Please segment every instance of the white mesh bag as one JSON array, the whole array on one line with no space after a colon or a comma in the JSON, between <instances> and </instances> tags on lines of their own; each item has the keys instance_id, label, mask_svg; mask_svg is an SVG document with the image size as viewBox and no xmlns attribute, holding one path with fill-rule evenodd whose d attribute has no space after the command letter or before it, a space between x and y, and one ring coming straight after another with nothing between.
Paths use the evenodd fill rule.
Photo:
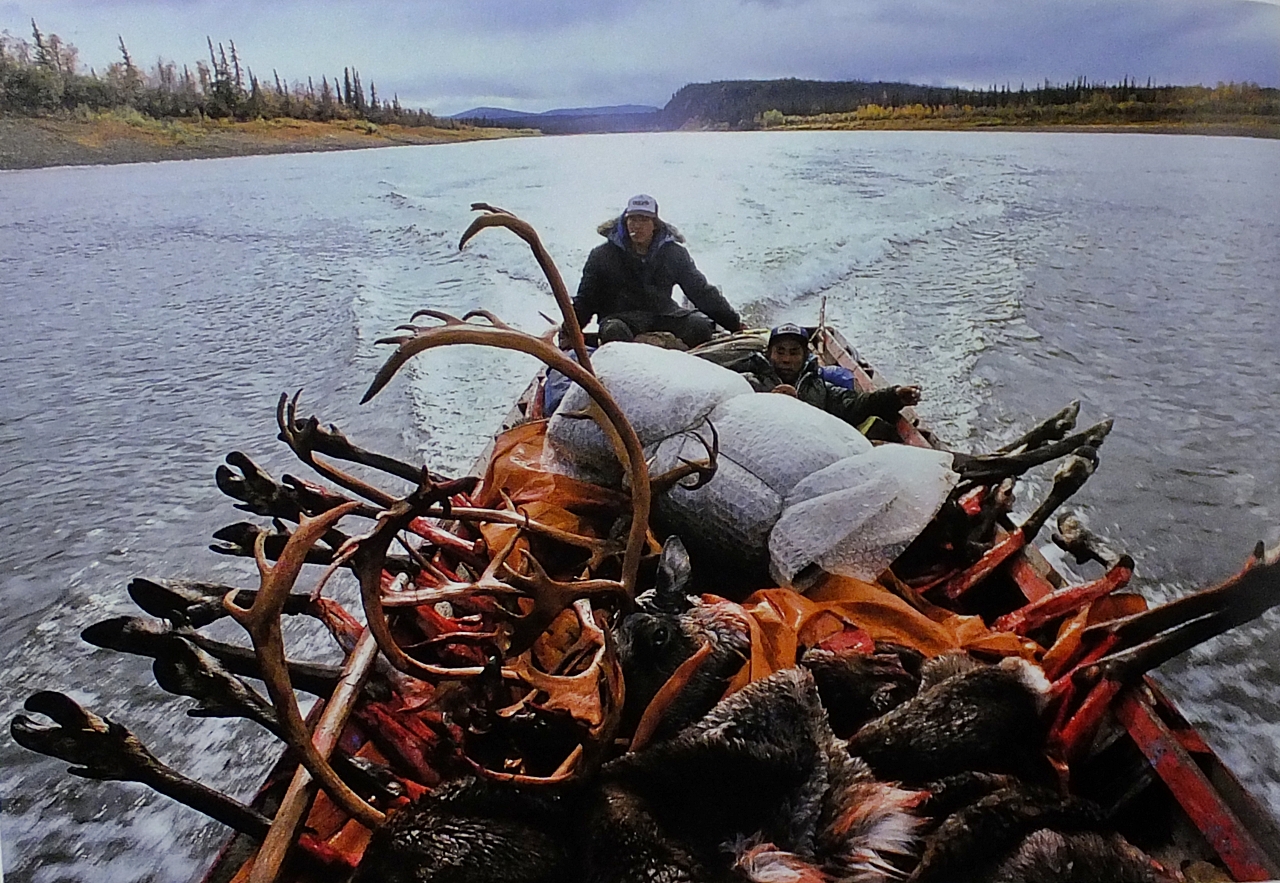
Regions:
<instances>
[{"instance_id":1,"label":"white mesh bag","mask_svg":"<svg viewBox=\"0 0 1280 883\"><path fill-rule=\"evenodd\" d=\"M952 454L931 449L889 443L862 455L843 459L799 481L785 499L783 510L769 537L772 576L783 584L790 584L795 575L812 563L825 571L871 581L891 563L934 517L959 479L952 469Z\"/></svg>"},{"instance_id":2,"label":"white mesh bag","mask_svg":"<svg viewBox=\"0 0 1280 883\"><path fill-rule=\"evenodd\" d=\"M731 398L716 406L709 418L718 432L721 456L731 460L756 476L777 493L786 496L801 479L843 458L869 452L873 446L856 428L837 418L792 396L765 393Z\"/></svg>"},{"instance_id":3,"label":"white mesh bag","mask_svg":"<svg viewBox=\"0 0 1280 883\"><path fill-rule=\"evenodd\" d=\"M648 447L699 424L720 403L732 397L752 393L751 385L742 375L686 353L637 343L613 342L601 346L591 357L596 375L607 388L638 435L642 445ZM585 410L592 400L582 388L572 384L548 426L544 463L549 469L617 486L623 473L615 453L601 429L592 420L567 417L563 413Z\"/></svg>"},{"instance_id":4,"label":"white mesh bag","mask_svg":"<svg viewBox=\"0 0 1280 883\"><path fill-rule=\"evenodd\" d=\"M697 546L765 564L769 533L781 512L783 499L799 480L843 458L869 452L873 446L856 429L837 418L787 395L754 394L733 397L719 404L707 418L716 428L719 442L718 469L708 484L694 490L678 486L655 500L656 510L666 525ZM707 450L687 433L659 443L652 459L651 474L656 476L678 465L680 459L705 460ZM710 444L711 432L705 422L696 431Z\"/></svg>"},{"instance_id":5,"label":"white mesh bag","mask_svg":"<svg viewBox=\"0 0 1280 883\"><path fill-rule=\"evenodd\" d=\"M722 560L739 559L744 566L765 564L769 533L782 509L783 498L761 479L721 452L716 473L710 482L694 490L678 485L654 499L655 511L666 527L679 534L693 547L710 552ZM679 458L702 460L706 458L706 449L689 435L682 434L658 444L650 469L655 476L679 465ZM698 433L709 442L710 436L704 424Z\"/></svg>"}]
</instances>

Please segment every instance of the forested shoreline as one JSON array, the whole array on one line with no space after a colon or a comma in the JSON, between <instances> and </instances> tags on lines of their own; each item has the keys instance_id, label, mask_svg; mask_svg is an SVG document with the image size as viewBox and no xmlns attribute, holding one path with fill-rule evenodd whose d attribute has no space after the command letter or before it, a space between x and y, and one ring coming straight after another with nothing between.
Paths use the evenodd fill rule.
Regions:
<instances>
[{"instance_id":1,"label":"forested shoreline","mask_svg":"<svg viewBox=\"0 0 1280 883\"><path fill-rule=\"evenodd\" d=\"M372 80L366 91L360 71L348 65L338 74L290 80L274 69L264 76L244 64L234 43L207 41L208 57L186 65L160 59L147 70L135 63L123 38L119 39L120 60L100 72L82 67L75 46L31 22L31 39L0 33L0 168L304 151L462 140L515 134L643 131L797 129L1037 129L1136 130L1280 137L1280 90L1251 83L1220 83L1214 86L1090 82L1081 77L1073 83L979 89L948 88L889 82L788 80L699 82L681 87L661 110L651 114L559 116L544 120L461 121L402 106L397 95L381 96Z\"/></svg>"},{"instance_id":2,"label":"forested shoreline","mask_svg":"<svg viewBox=\"0 0 1280 883\"><path fill-rule=\"evenodd\" d=\"M367 95L358 70L344 66L341 78L324 76L290 82L273 69L267 80L242 63L234 43L216 45L208 38L209 59L181 65L161 59L147 71L135 64L123 38L118 39L121 58L102 73L81 68L76 47L54 34L44 34L33 20L31 42L0 31L0 115L33 116L68 114L82 117L100 112L132 110L154 119L231 119L239 121L286 118L320 121L351 119L404 126L456 127L455 121L437 118L425 110L402 108L397 96L380 98L372 81Z\"/></svg>"},{"instance_id":3,"label":"forested shoreline","mask_svg":"<svg viewBox=\"0 0 1280 883\"><path fill-rule=\"evenodd\" d=\"M801 80L733 81L687 85L675 94L662 112L669 127L717 127L735 129L790 127L813 128L875 128L897 123L903 128L996 125L1028 127L1094 125L1114 126L1145 125L1250 124L1280 126L1280 90L1249 83L1222 83L1212 87L1139 84L1126 78L1117 84L1080 80L1058 86L1047 81L1033 88L1001 86L980 89L940 88L888 82L832 82Z\"/></svg>"}]
</instances>

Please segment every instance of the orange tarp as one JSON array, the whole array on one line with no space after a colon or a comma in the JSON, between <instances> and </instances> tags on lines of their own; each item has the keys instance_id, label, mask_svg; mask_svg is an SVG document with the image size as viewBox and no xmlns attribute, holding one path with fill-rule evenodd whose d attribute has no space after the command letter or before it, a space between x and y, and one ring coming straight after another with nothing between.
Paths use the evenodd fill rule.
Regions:
<instances>
[{"instance_id":1,"label":"orange tarp","mask_svg":"<svg viewBox=\"0 0 1280 883\"><path fill-rule=\"evenodd\" d=\"M502 491L516 504L539 501L556 505L568 511L591 515L626 510L628 498L625 494L548 471L541 465L547 421L538 420L518 425L496 437L494 451L480 487L473 496L476 505L485 508L499 508L503 506Z\"/></svg>"},{"instance_id":2,"label":"orange tarp","mask_svg":"<svg viewBox=\"0 0 1280 883\"><path fill-rule=\"evenodd\" d=\"M758 591L740 605L751 625L753 654L742 681L754 680L795 664L797 653L849 629L859 629L872 640L899 643L916 649L927 656L962 650L989 656L1019 656L1034 660L1042 650L1033 641L987 628L980 617L954 614L912 595L913 604L883 586L846 577L830 576L806 596L789 589L775 588ZM542 462L546 420L526 422L500 435L483 482L475 497L478 506L503 507L502 492L532 518L552 526L591 534L590 516L620 512L626 503L626 495L544 470ZM490 548L499 548L513 528L488 525L484 530Z\"/></svg>"},{"instance_id":3,"label":"orange tarp","mask_svg":"<svg viewBox=\"0 0 1280 883\"><path fill-rule=\"evenodd\" d=\"M860 629L872 640L896 643L911 647L930 657L953 651L967 650L1002 656L1015 655L1034 660L1036 649L1034 643L1005 632L987 630L979 617L946 614L940 622L925 615L880 585L844 577L831 577L806 596L789 589L775 588L755 592L740 605L751 628L752 656L730 689L734 689L794 665L799 654L848 629Z\"/></svg>"}]
</instances>

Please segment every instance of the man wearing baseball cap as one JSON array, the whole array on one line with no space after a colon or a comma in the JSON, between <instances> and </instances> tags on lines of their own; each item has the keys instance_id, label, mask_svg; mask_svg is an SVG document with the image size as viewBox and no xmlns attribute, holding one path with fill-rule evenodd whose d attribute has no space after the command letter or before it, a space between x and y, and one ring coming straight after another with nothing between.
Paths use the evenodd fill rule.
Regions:
<instances>
[{"instance_id":1,"label":"man wearing baseball cap","mask_svg":"<svg viewBox=\"0 0 1280 883\"><path fill-rule=\"evenodd\" d=\"M684 238L674 227L659 218L657 201L647 194L632 196L621 215L601 225L597 231L607 239L589 254L573 304L579 321L584 326L594 317L599 317L599 341L633 340L637 334L659 331L670 332L691 348L710 339L717 324L732 332L741 330L741 319L716 287L707 282L684 246ZM680 308L672 298L672 290L677 284L696 309Z\"/></svg>"},{"instance_id":2,"label":"man wearing baseball cap","mask_svg":"<svg viewBox=\"0 0 1280 883\"><path fill-rule=\"evenodd\" d=\"M765 391L791 395L838 417L855 426L860 426L871 417L878 417L892 423L896 421L902 407L914 405L920 401L920 388L916 386L895 386L869 392L843 388L826 380L821 376L817 360L809 351L809 332L796 324L782 324L772 329L766 351L768 365L757 371L758 387Z\"/></svg>"}]
</instances>

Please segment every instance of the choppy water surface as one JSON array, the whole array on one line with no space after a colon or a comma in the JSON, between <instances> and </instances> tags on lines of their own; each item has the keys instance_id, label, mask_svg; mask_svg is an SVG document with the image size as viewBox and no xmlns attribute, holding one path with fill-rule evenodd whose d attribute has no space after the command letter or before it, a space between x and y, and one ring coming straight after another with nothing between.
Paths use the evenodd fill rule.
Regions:
<instances>
[{"instance_id":1,"label":"choppy water surface","mask_svg":"<svg viewBox=\"0 0 1280 883\"><path fill-rule=\"evenodd\" d=\"M924 385L923 415L962 450L991 448L1076 397L1085 421L1116 417L1100 471L1078 498L1091 526L1139 561L1139 583L1153 600L1175 595L1233 572L1257 539L1280 539L1280 361L1274 341L1280 338L1280 143L1234 139L1132 135L760 133L602 136L0 174L0 643L4 672L0 709L7 721L35 689L56 688L128 725L169 764L248 799L275 749L249 725L184 718L189 703L159 692L145 662L90 648L76 637L86 624L135 611L122 590L133 575L196 577L253 586L245 563L207 552L209 534L240 517L214 488L211 473L228 450L244 450L273 472L304 472L274 439L274 405L281 391L304 388L303 405L365 445L455 474L466 470L535 366L523 357L462 348L427 354L368 407L355 404L382 356L373 342L422 306L460 313L483 306L523 329L540 332L555 304L525 245L503 231L487 231L461 254L455 246L476 199L507 207L536 225L572 287L601 222L636 191L649 191L686 235L698 264L754 322L815 321L823 295L829 316L888 374ZM196 880L223 835L221 827L135 785L99 784L65 776L65 765L21 750L0 735L0 842L11 881ZM1254 792L1272 808L1280 804L1280 639L1274 615L1166 665L1161 678Z\"/></svg>"}]
</instances>

